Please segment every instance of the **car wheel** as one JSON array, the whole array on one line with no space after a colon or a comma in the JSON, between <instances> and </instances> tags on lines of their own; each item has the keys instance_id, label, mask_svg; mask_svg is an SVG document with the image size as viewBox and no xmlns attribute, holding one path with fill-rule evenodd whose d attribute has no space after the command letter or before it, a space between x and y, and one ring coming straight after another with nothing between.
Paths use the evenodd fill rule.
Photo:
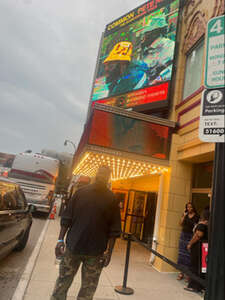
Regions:
<instances>
[{"instance_id":1,"label":"car wheel","mask_svg":"<svg viewBox=\"0 0 225 300\"><path fill-rule=\"evenodd\" d=\"M22 251L25 247L27 243L29 236L29 234L31 226L29 226L29 227L25 232L21 239L20 238L19 242L15 248L16 251Z\"/></svg>"}]
</instances>

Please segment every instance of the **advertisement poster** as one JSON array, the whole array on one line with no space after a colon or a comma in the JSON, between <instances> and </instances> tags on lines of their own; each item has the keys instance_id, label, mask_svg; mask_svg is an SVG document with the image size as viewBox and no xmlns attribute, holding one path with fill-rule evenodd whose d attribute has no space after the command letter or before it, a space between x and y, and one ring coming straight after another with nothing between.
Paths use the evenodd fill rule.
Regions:
<instances>
[{"instance_id":1,"label":"advertisement poster","mask_svg":"<svg viewBox=\"0 0 225 300\"><path fill-rule=\"evenodd\" d=\"M91 144L122 151L144 155L164 160L169 160L170 140L171 133L169 128L165 126L123 116L103 111L95 111L93 117L88 143ZM104 128L104 131L99 129Z\"/></svg>"},{"instance_id":2,"label":"advertisement poster","mask_svg":"<svg viewBox=\"0 0 225 300\"><path fill-rule=\"evenodd\" d=\"M97 74L94 83L92 98L92 103L96 102L112 106L116 106L124 108L133 108L153 104L157 108L157 103L168 105L167 99L168 99L169 84L172 76L176 37L179 6L179 0L151 0L118 19L107 25L102 42L97 69Z\"/></svg>"}]
</instances>

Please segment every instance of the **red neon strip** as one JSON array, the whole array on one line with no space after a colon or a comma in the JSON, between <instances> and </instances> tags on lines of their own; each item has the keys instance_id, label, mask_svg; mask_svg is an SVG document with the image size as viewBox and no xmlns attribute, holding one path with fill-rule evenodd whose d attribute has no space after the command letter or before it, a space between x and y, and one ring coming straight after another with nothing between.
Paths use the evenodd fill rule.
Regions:
<instances>
[{"instance_id":1,"label":"red neon strip","mask_svg":"<svg viewBox=\"0 0 225 300\"><path fill-rule=\"evenodd\" d=\"M150 103L153 103L167 100L168 96L168 91L169 83L167 82L159 85L146 88L135 91L122 95L95 101L92 102L92 106L96 103L100 103L111 106L117 106L117 103L118 99L122 99L123 97L124 102L125 103L119 106L121 107L128 108Z\"/></svg>"},{"instance_id":2,"label":"red neon strip","mask_svg":"<svg viewBox=\"0 0 225 300\"><path fill-rule=\"evenodd\" d=\"M189 125L190 125L195 122L199 120L200 118L201 117L197 117L187 122L181 126L180 125L179 129L183 129L183 128L188 126Z\"/></svg>"},{"instance_id":3,"label":"red neon strip","mask_svg":"<svg viewBox=\"0 0 225 300\"><path fill-rule=\"evenodd\" d=\"M185 104L189 101L194 97L204 90L204 86L201 86L200 88L193 93L183 100L178 104L175 106L175 108L176 110Z\"/></svg>"},{"instance_id":4,"label":"red neon strip","mask_svg":"<svg viewBox=\"0 0 225 300\"><path fill-rule=\"evenodd\" d=\"M180 120L181 116L188 112L197 106L201 104L201 100L198 100L192 104L180 112L178 114L178 123Z\"/></svg>"}]
</instances>

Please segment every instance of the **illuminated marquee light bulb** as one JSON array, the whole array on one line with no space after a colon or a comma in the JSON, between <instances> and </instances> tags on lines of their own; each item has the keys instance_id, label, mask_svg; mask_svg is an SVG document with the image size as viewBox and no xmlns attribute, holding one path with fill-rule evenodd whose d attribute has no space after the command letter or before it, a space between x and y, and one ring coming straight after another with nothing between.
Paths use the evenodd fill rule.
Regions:
<instances>
[{"instance_id":1,"label":"illuminated marquee light bulb","mask_svg":"<svg viewBox=\"0 0 225 300\"><path fill-rule=\"evenodd\" d=\"M116 172L116 176L118 179L119 173L118 167L117 165Z\"/></svg>"}]
</instances>

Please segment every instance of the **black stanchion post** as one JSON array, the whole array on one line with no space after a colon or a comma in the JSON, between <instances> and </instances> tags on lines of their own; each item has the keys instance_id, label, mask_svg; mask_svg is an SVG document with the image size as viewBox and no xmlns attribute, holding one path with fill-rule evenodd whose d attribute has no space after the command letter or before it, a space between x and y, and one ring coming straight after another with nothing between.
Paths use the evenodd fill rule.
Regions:
<instances>
[{"instance_id":1,"label":"black stanchion post","mask_svg":"<svg viewBox=\"0 0 225 300\"><path fill-rule=\"evenodd\" d=\"M127 287L127 279L128 275L129 259L130 255L131 241L131 234L127 234L127 243L126 258L124 272L123 285L121 286L116 286L115 289L116 292L122 294L126 295L130 295L134 293L134 290L131 288Z\"/></svg>"}]
</instances>

